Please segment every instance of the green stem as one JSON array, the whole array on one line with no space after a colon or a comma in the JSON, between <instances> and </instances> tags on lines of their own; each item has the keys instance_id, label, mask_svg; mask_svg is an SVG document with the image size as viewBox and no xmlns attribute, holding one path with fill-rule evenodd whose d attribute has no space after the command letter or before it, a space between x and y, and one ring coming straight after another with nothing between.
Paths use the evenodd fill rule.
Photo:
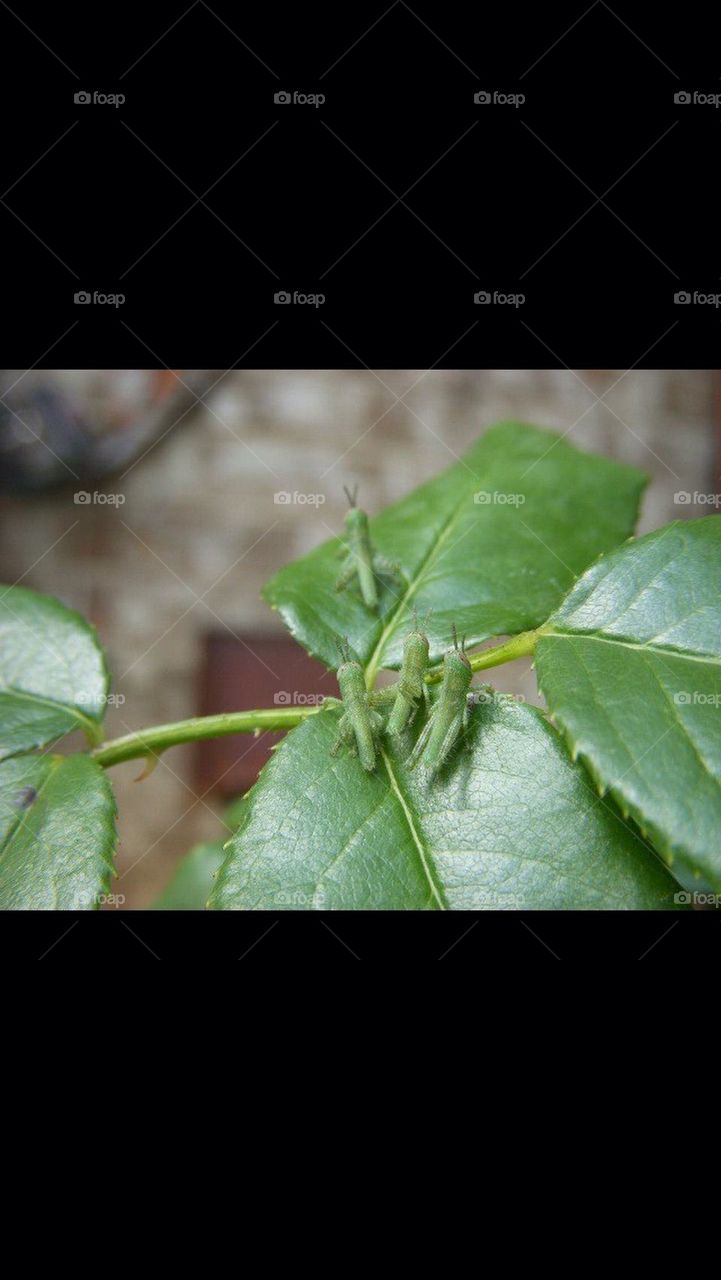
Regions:
<instances>
[{"instance_id":1,"label":"green stem","mask_svg":"<svg viewBox=\"0 0 721 1280\"><path fill-rule=\"evenodd\" d=\"M100 745L91 753L96 762L106 768L136 758L153 758L172 746L188 742L243 733L259 733L263 731L281 731L291 729L320 710L322 703L308 707L280 707L228 713L204 717L197 717L128 734ZM504 644L469 655L472 671L483 670L533 653L540 629L515 635ZM429 684L442 680L442 666L428 672L426 679Z\"/></svg>"},{"instance_id":2,"label":"green stem","mask_svg":"<svg viewBox=\"0 0 721 1280\"><path fill-rule=\"evenodd\" d=\"M468 655L471 667L474 672L494 667L514 660L520 657L531 655L534 651L536 642L542 628L537 630L520 633L503 644ZM425 680L429 683L436 683L442 679L443 669L441 665L428 673Z\"/></svg>"},{"instance_id":3,"label":"green stem","mask_svg":"<svg viewBox=\"0 0 721 1280\"><path fill-rule=\"evenodd\" d=\"M259 733L263 731L286 730L294 727L321 709L321 704L310 707L276 708L234 712L195 718L153 727L106 742L92 752L92 758L103 767L108 767L136 758L157 756L169 747L182 743L242 733Z\"/></svg>"}]
</instances>

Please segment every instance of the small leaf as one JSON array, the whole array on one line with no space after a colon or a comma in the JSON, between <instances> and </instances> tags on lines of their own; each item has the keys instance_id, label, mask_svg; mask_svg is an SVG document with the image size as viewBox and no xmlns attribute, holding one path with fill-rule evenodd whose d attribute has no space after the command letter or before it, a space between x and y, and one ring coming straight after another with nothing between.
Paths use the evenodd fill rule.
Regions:
<instances>
[{"instance_id":1,"label":"small leaf","mask_svg":"<svg viewBox=\"0 0 721 1280\"><path fill-rule=\"evenodd\" d=\"M230 841L209 905L218 909L302 910L369 909L450 909L674 908L675 883L660 861L610 803L598 798L582 768L570 762L558 734L535 709L496 698L473 708L468 736L433 781L421 767L410 773L405 765L411 741L395 749L387 745L376 772L367 775L354 755L330 756L340 712L325 710L288 734L248 795L240 827Z\"/></svg>"},{"instance_id":2,"label":"small leaf","mask_svg":"<svg viewBox=\"0 0 721 1280\"><path fill-rule=\"evenodd\" d=\"M115 801L105 772L87 755L77 754L66 757L51 755L19 757L0 763L0 910L86 910L96 908L109 889L113 868L112 858L115 845Z\"/></svg>"},{"instance_id":3,"label":"small leaf","mask_svg":"<svg viewBox=\"0 0 721 1280\"><path fill-rule=\"evenodd\" d=\"M224 859L223 840L196 845L183 857L173 878L152 906L152 910L204 910L212 886L214 878Z\"/></svg>"},{"instance_id":4,"label":"small leaf","mask_svg":"<svg viewBox=\"0 0 721 1280\"><path fill-rule=\"evenodd\" d=\"M278 611L301 644L331 667L337 663L336 636L345 634L362 663L375 669L400 666L410 610L433 610L427 627L434 663L442 657L454 622L470 646L490 637L533 629L545 621L576 577L598 554L618 544L633 531L644 477L639 471L604 458L581 453L557 435L512 421L490 428L461 461L371 520L371 537L378 551L399 564L408 584L404 590L381 580L379 617L369 611L353 588L336 593L338 539L325 543L305 557L285 567L267 583L263 596ZM366 504L372 509L372 494L366 494Z\"/></svg>"},{"instance_id":5,"label":"small leaf","mask_svg":"<svg viewBox=\"0 0 721 1280\"><path fill-rule=\"evenodd\" d=\"M216 875L225 857L224 846L229 834L237 828L244 813L246 798L241 794L231 801L224 813L222 823L225 830L221 840L201 843L192 848L181 860L172 879L150 908L156 910L204 910Z\"/></svg>"},{"instance_id":6,"label":"small leaf","mask_svg":"<svg viewBox=\"0 0 721 1280\"><path fill-rule=\"evenodd\" d=\"M676 522L632 542L601 559L581 578L545 628L536 648L536 671L540 687L571 748L585 763L594 779L646 832L678 877L689 888L721 889L721 517L711 516L694 521Z\"/></svg>"},{"instance_id":7,"label":"small leaf","mask_svg":"<svg viewBox=\"0 0 721 1280\"><path fill-rule=\"evenodd\" d=\"M100 742L109 680L104 654L93 629L81 616L53 598L19 586L0 587L0 759L47 745L78 728L83 729L91 742Z\"/></svg>"}]
</instances>

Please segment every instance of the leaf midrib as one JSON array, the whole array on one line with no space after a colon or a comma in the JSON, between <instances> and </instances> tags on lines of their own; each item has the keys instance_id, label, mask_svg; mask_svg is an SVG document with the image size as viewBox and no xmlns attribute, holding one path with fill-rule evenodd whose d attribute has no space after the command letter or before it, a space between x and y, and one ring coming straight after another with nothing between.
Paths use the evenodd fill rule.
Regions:
<instances>
[{"instance_id":1,"label":"leaf midrib","mask_svg":"<svg viewBox=\"0 0 721 1280\"><path fill-rule=\"evenodd\" d=\"M9 827L4 840L0 848L0 863L5 857L6 853L12 852L12 844L19 828L25 826L25 811L19 809L15 820ZM33 801L33 808L49 784L56 770L62 762L61 757L51 757L51 765L42 781L34 788L35 794ZM37 833L31 832L33 836L40 844L44 843L39 838ZM43 759L46 757L32 757L38 759Z\"/></svg>"},{"instance_id":2,"label":"leaf midrib","mask_svg":"<svg viewBox=\"0 0 721 1280\"><path fill-rule=\"evenodd\" d=\"M32 702L55 711L60 711L74 718L96 744L99 740L100 723L72 704L66 703L41 695L33 694L9 684L0 686L0 694L7 693L16 698Z\"/></svg>"},{"instance_id":3,"label":"leaf midrib","mask_svg":"<svg viewBox=\"0 0 721 1280\"><path fill-rule=\"evenodd\" d=\"M678 658L688 661L721 666L721 657L693 653L664 646L655 645L651 642L640 643L617 637L599 635L593 632L573 631L565 631L552 626L541 628L539 639L554 638L577 640L588 640L641 651L646 653L663 655L670 658Z\"/></svg>"},{"instance_id":4,"label":"leaf midrib","mask_svg":"<svg viewBox=\"0 0 721 1280\"><path fill-rule=\"evenodd\" d=\"M471 489L470 485L466 491L452 510L437 537L420 563L403 596L399 598L398 605L388 614L388 620L371 655L366 670L366 679L369 689L373 686L378 671L381 667L384 647L387 639L393 633L397 619L402 610L418 588L425 570L432 563L440 548L447 538L452 527L462 513L463 505Z\"/></svg>"},{"instance_id":5,"label":"leaf midrib","mask_svg":"<svg viewBox=\"0 0 721 1280\"><path fill-rule=\"evenodd\" d=\"M428 858L426 849L414 822L412 812L405 797L402 792L390 759L385 751L381 749L381 753L389 778L391 789L401 807L424 872L429 884L432 897L440 910L447 910L448 906L443 896L440 884L437 884L432 873L431 864Z\"/></svg>"}]
</instances>

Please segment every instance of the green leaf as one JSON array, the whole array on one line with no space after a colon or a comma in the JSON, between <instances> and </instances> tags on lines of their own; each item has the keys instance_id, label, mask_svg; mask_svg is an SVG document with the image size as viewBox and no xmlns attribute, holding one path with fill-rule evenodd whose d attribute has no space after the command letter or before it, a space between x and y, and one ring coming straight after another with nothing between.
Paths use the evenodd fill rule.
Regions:
<instances>
[{"instance_id":1,"label":"green leaf","mask_svg":"<svg viewBox=\"0 0 721 1280\"><path fill-rule=\"evenodd\" d=\"M47 745L78 728L83 729L91 742L100 742L109 680L104 654L93 629L81 616L53 598L19 586L0 587L0 759Z\"/></svg>"},{"instance_id":2,"label":"green leaf","mask_svg":"<svg viewBox=\"0 0 721 1280\"><path fill-rule=\"evenodd\" d=\"M408 583L405 591L381 582L379 618L368 611L353 588L337 594L334 584L338 575L337 540L328 541L304 558L283 568L265 587L264 597L282 616L299 643L330 666L337 665L336 636L347 635L358 658L372 670L400 665L409 609L433 610L428 627L432 662L441 658L454 622L471 646L489 637L533 629L545 621L576 577L598 554L618 544L633 531L644 478L641 472L604 458L583 454L556 435L512 421L490 428L461 461L370 521L374 546L401 566ZM490 496L488 501L473 501L478 494Z\"/></svg>"},{"instance_id":3,"label":"green leaf","mask_svg":"<svg viewBox=\"0 0 721 1280\"><path fill-rule=\"evenodd\" d=\"M201 845L196 845L182 860L172 879L152 906L151 911L203 911L213 884L213 880L224 857L222 840L213 840Z\"/></svg>"},{"instance_id":4,"label":"green leaf","mask_svg":"<svg viewBox=\"0 0 721 1280\"><path fill-rule=\"evenodd\" d=\"M366 774L355 755L330 756L340 713L326 709L287 734L248 796L241 825L226 847L228 853L208 906L219 909L395 909L674 908L675 883L656 856L609 803L598 798L581 767L570 761L558 734L536 709L497 698L474 707L467 739L433 781L422 767L410 773L404 764L411 743L386 751L374 774Z\"/></svg>"},{"instance_id":5,"label":"green leaf","mask_svg":"<svg viewBox=\"0 0 721 1280\"><path fill-rule=\"evenodd\" d=\"M240 795L231 801L224 813L222 821L225 832L221 840L197 844L181 860L172 879L152 905L152 910L204 910L216 875L225 857L224 848L228 832L234 831L238 827L245 809L245 795Z\"/></svg>"},{"instance_id":6,"label":"green leaf","mask_svg":"<svg viewBox=\"0 0 721 1280\"><path fill-rule=\"evenodd\" d=\"M694 521L677 522L632 542L603 558L582 577L549 622L536 646L536 670L540 687L573 752L580 757L601 789L610 793L647 834L686 886L721 889L721 517L712 516Z\"/></svg>"},{"instance_id":7,"label":"green leaf","mask_svg":"<svg viewBox=\"0 0 721 1280\"><path fill-rule=\"evenodd\" d=\"M173 878L152 906L153 910L203 910L213 885L214 878L224 859L223 840L199 844L189 851L181 861Z\"/></svg>"},{"instance_id":8,"label":"green leaf","mask_svg":"<svg viewBox=\"0 0 721 1280\"><path fill-rule=\"evenodd\" d=\"M110 888L115 840L115 801L105 772L87 755L77 754L66 757L51 755L19 757L0 763L0 910L83 910L96 908Z\"/></svg>"}]
</instances>

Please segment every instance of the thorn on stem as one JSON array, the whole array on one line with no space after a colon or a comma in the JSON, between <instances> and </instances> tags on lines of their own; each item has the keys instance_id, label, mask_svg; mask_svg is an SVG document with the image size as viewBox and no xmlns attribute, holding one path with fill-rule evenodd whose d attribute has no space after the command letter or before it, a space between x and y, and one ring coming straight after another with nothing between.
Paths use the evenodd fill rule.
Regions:
<instances>
[{"instance_id":1,"label":"thorn on stem","mask_svg":"<svg viewBox=\"0 0 721 1280\"><path fill-rule=\"evenodd\" d=\"M159 758L158 754L150 754L145 757L145 764L142 772L133 780L136 782L140 782L146 779L153 772L157 765Z\"/></svg>"}]
</instances>

